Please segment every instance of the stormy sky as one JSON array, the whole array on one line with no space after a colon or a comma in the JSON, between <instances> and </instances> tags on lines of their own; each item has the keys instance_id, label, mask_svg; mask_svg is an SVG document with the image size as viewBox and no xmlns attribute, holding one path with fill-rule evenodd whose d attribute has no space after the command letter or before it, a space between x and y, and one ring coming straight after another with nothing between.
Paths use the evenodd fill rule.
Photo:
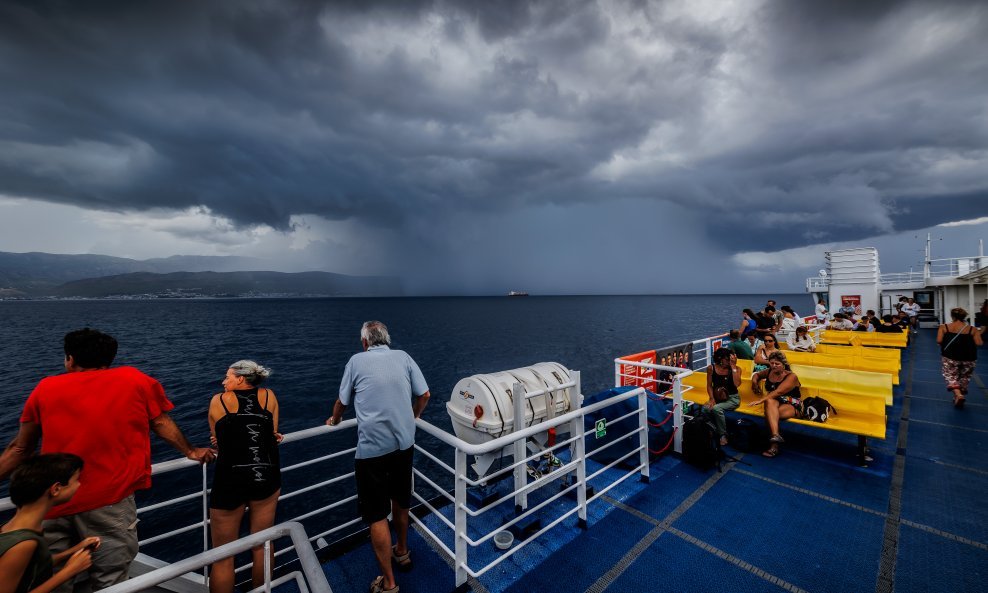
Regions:
<instances>
[{"instance_id":1,"label":"stormy sky","mask_svg":"<svg viewBox=\"0 0 988 593\"><path fill-rule=\"evenodd\" d=\"M883 271L904 271L921 260L926 233L934 235L934 257L974 255L988 230L988 4L983 2L777 1L476 1L296 2L281 0L222 2L31 2L0 2L0 250L96 253L142 258L182 254L250 255L267 259L273 269L398 275L412 294L497 294L514 288L543 293L796 292L822 266L825 249L867 245L880 247Z\"/></svg>"}]
</instances>

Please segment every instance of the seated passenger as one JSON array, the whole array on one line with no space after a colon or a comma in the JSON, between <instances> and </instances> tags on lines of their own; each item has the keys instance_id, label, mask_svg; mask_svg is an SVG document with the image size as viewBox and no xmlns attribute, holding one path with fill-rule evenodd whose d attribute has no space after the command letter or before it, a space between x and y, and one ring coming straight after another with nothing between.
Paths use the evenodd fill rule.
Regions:
<instances>
[{"instance_id":1,"label":"seated passenger","mask_svg":"<svg viewBox=\"0 0 988 593\"><path fill-rule=\"evenodd\" d=\"M796 326L805 325L805 320L788 305L782 305L781 309L786 316L791 316L795 321Z\"/></svg>"},{"instance_id":2,"label":"seated passenger","mask_svg":"<svg viewBox=\"0 0 988 593\"><path fill-rule=\"evenodd\" d=\"M281 489L280 461L278 447L283 435L278 433L279 417L278 401L272 390L256 387L270 375L270 370L250 360L240 360L230 366L222 383L225 392L213 396L209 407L208 418L211 437L219 452L209 504L212 545L217 547L235 540L239 537L244 510L249 509L249 524L251 534L274 525L276 507ZM234 557L216 561L211 567L209 585L210 593L233 593L235 583ZM252 584L259 588L264 582L264 548L260 546L252 550Z\"/></svg>"},{"instance_id":3,"label":"seated passenger","mask_svg":"<svg viewBox=\"0 0 988 593\"><path fill-rule=\"evenodd\" d=\"M752 351L753 356L763 344L762 340L758 338L756 334L750 334L745 339Z\"/></svg>"},{"instance_id":4,"label":"seated passenger","mask_svg":"<svg viewBox=\"0 0 988 593\"><path fill-rule=\"evenodd\" d=\"M789 311L783 311L783 319L780 328L782 331L789 332L793 332L796 328L800 326L797 319L794 314Z\"/></svg>"},{"instance_id":5,"label":"seated passenger","mask_svg":"<svg viewBox=\"0 0 988 593\"><path fill-rule=\"evenodd\" d=\"M902 333L902 328L894 322L894 316L890 314L886 314L882 318L883 323L876 328L875 332L886 333Z\"/></svg>"},{"instance_id":6,"label":"seated passenger","mask_svg":"<svg viewBox=\"0 0 988 593\"><path fill-rule=\"evenodd\" d=\"M721 446L727 445L727 438L726 421L724 413L735 409L740 405L740 397L738 389L741 383L741 372L736 363L736 358L728 348L718 348L713 355L713 364L707 367L707 386L708 402L704 405L709 411L714 421Z\"/></svg>"},{"instance_id":7,"label":"seated passenger","mask_svg":"<svg viewBox=\"0 0 988 593\"><path fill-rule=\"evenodd\" d=\"M777 321L775 317L776 312L774 306L768 305L764 310L756 314L756 331L763 340L766 335L774 334L781 323L781 318Z\"/></svg>"},{"instance_id":8,"label":"seated passenger","mask_svg":"<svg viewBox=\"0 0 988 593\"><path fill-rule=\"evenodd\" d=\"M0 591L21 593L53 591L90 567L92 553L100 546L101 540L95 536L86 537L66 550L55 554L51 553L42 530L44 517L54 506L67 503L79 489L83 460L78 456L67 453L49 453L31 457L21 463L11 476L9 484L10 501L16 506L16 513L0 530ZM52 567L65 563L56 573Z\"/></svg>"},{"instance_id":9,"label":"seated passenger","mask_svg":"<svg viewBox=\"0 0 988 593\"><path fill-rule=\"evenodd\" d=\"M775 351L769 357L769 369L754 373L752 377L752 391L761 397L747 405L752 406L763 405L767 425L771 434L769 449L763 452L764 457L775 457L779 452L779 444L785 442L779 431L779 421L798 417L801 402L799 378L788 368L787 359L781 351ZM765 383L764 392L761 386L763 379Z\"/></svg>"},{"instance_id":10,"label":"seated passenger","mask_svg":"<svg viewBox=\"0 0 988 593\"><path fill-rule=\"evenodd\" d=\"M773 352L779 352L777 339L774 335L769 334L765 338L762 345L756 352L753 360L755 364L754 369L756 371L767 369L769 357Z\"/></svg>"},{"instance_id":11,"label":"seated passenger","mask_svg":"<svg viewBox=\"0 0 988 593\"><path fill-rule=\"evenodd\" d=\"M730 341L727 347L736 357L737 359L750 360L754 359L754 353L748 340L741 339L739 330L731 330L729 333Z\"/></svg>"},{"instance_id":12,"label":"seated passenger","mask_svg":"<svg viewBox=\"0 0 988 593\"><path fill-rule=\"evenodd\" d=\"M828 329L839 331L851 331L854 327L854 323L847 318L843 313L838 312L834 314L834 319L827 325Z\"/></svg>"},{"instance_id":13,"label":"seated passenger","mask_svg":"<svg viewBox=\"0 0 988 593\"><path fill-rule=\"evenodd\" d=\"M812 337L808 335L808 330L806 326L798 326L796 330L788 335L786 339L787 345L791 351L814 352L816 349L816 345Z\"/></svg>"},{"instance_id":14,"label":"seated passenger","mask_svg":"<svg viewBox=\"0 0 988 593\"><path fill-rule=\"evenodd\" d=\"M739 330L743 338L756 333L757 326L756 315L752 310L747 308L742 310L742 321Z\"/></svg>"},{"instance_id":15,"label":"seated passenger","mask_svg":"<svg viewBox=\"0 0 988 593\"><path fill-rule=\"evenodd\" d=\"M870 332L875 331L870 319L867 315L863 315L857 322L854 326L853 331L866 332Z\"/></svg>"}]
</instances>

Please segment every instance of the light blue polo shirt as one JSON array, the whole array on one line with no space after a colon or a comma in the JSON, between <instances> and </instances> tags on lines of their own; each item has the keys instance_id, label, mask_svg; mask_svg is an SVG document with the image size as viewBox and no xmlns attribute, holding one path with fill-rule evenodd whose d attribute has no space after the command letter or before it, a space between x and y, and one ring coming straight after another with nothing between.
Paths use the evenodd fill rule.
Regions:
<instances>
[{"instance_id":1,"label":"light blue polo shirt","mask_svg":"<svg viewBox=\"0 0 988 593\"><path fill-rule=\"evenodd\" d=\"M420 396L430 390L418 366L408 354L400 350L392 350L386 345L376 345L351 357L345 368L339 392L340 402L347 406L354 405L358 426L358 441L355 458L362 459L376 457L411 447L414 443L415 428L412 398Z\"/></svg>"}]
</instances>

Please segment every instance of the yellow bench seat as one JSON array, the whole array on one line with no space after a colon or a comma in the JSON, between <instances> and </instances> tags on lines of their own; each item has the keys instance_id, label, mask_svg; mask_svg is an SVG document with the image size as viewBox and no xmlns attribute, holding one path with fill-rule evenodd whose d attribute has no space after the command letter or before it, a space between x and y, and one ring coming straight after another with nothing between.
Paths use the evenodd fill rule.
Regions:
<instances>
[{"instance_id":1,"label":"yellow bench seat","mask_svg":"<svg viewBox=\"0 0 988 593\"><path fill-rule=\"evenodd\" d=\"M856 394L835 392L803 385L799 388L802 397L816 396L825 398L837 410L837 414L830 417L826 423L818 423L807 420L791 419L787 421L822 429L834 430L866 437L886 439L887 420L885 412L886 404L885 397L878 394ZM684 386L693 387L688 391L684 391L683 399L703 404L708 398L706 391L706 373L704 369L682 379ZM741 405L734 411L745 414L760 417L764 415L763 406L748 406L747 404L758 399L751 390L750 374L747 379L743 379L739 391Z\"/></svg>"}]
</instances>

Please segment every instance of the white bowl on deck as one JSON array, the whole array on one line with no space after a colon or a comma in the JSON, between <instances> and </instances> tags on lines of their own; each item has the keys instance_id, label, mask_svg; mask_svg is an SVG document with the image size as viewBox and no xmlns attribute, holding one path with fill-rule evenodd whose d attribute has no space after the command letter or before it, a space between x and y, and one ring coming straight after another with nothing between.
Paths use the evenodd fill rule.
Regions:
<instances>
[{"instance_id":1,"label":"white bowl on deck","mask_svg":"<svg viewBox=\"0 0 988 593\"><path fill-rule=\"evenodd\" d=\"M503 530L496 533L493 538L495 544L498 549L503 550L510 548L513 543L514 537L511 531Z\"/></svg>"}]
</instances>

